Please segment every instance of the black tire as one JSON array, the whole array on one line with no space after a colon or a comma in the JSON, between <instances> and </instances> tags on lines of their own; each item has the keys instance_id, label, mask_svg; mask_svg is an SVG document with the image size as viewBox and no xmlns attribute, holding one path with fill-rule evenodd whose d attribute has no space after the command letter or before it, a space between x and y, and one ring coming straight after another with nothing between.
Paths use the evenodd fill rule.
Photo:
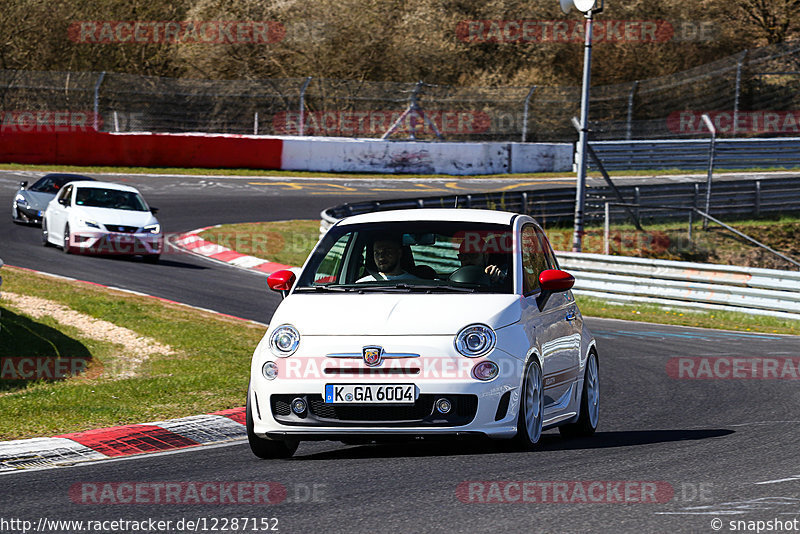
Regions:
<instances>
[{"instance_id":1,"label":"black tire","mask_svg":"<svg viewBox=\"0 0 800 534\"><path fill-rule=\"evenodd\" d=\"M143 261L147 263L154 264L158 263L160 258L160 254L151 254L149 255L144 255L143 257Z\"/></svg>"},{"instance_id":2,"label":"black tire","mask_svg":"<svg viewBox=\"0 0 800 534\"><path fill-rule=\"evenodd\" d=\"M597 356L593 351L587 360L581 398L580 411L579 416L576 422L560 426L559 431L562 437L567 438L591 437L596 431L599 421L599 366Z\"/></svg>"},{"instance_id":3,"label":"black tire","mask_svg":"<svg viewBox=\"0 0 800 534\"><path fill-rule=\"evenodd\" d=\"M42 222L42 232L41 234L42 244L44 247L48 247L52 244L48 241L48 232L46 220L43 217Z\"/></svg>"},{"instance_id":4,"label":"black tire","mask_svg":"<svg viewBox=\"0 0 800 534\"><path fill-rule=\"evenodd\" d=\"M533 356L526 367L525 375L523 380L518 421L518 430L515 440L516 444L526 450L533 449L541 438L544 407L543 382L543 374L538 360Z\"/></svg>"},{"instance_id":5,"label":"black tire","mask_svg":"<svg viewBox=\"0 0 800 534\"><path fill-rule=\"evenodd\" d=\"M250 397L250 393L248 390L248 398L246 404L246 427L248 440L251 450L255 456L264 459L270 459L287 458L291 457L298 448L299 442L295 441L272 440L259 437L254 432L254 427Z\"/></svg>"},{"instance_id":6,"label":"black tire","mask_svg":"<svg viewBox=\"0 0 800 534\"><path fill-rule=\"evenodd\" d=\"M26 222L21 219L17 205L16 206L16 202L12 207L12 221L16 224L22 224Z\"/></svg>"},{"instance_id":7,"label":"black tire","mask_svg":"<svg viewBox=\"0 0 800 534\"><path fill-rule=\"evenodd\" d=\"M62 247L62 251L66 254L72 254L72 248L70 245L70 231L68 223L64 229L63 243Z\"/></svg>"}]
</instances>

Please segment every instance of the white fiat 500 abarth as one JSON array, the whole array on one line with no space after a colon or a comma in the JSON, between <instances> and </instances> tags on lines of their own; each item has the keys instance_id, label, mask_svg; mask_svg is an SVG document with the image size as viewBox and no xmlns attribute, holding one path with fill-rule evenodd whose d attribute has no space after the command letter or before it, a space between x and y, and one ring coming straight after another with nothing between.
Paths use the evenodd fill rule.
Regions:
<instances>
[{"instance_id":1,"label":"white fiat 500 abarth","mask_svg":"<svg viewBox=\"0 0 800 534\"><path fill-rule=\"evenodd\" d=\"M246 423L251 450L261 458L289 457L296 451L299 441L324 439L354 442L409 436L476 434L517 440L522 447L534 447L543 430L557 426L563 436L592 436L599 418L598 354L593 336L586 327L571 292L575 278L560 269L543 230L531 217L507 212L465 209L415 209L378 212L346 218L333 226L312 252L301 270L282 270L268 276L269 287L285 295L253 356L247 402Z\"/></svg>"}]
</instances>

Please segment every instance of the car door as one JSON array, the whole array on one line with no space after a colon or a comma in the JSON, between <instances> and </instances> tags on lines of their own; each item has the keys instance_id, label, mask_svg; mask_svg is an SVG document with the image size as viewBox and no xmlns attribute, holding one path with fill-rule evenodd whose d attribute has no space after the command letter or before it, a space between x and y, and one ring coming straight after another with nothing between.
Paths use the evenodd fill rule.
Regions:
<instances>
[{"instance_id":1,"label":"car door","mask_svg":"<svg viewBox=\"0 0 800 534\"><path fill-rule=\"evenodd\" d=\"M533 223L525 223L521 229L520 236L520 248L522 272L523 307L523 319L526 323L526 328L533 326L535 339L544 361L543 373L545 410L545 424L560 419L574 395L574 383L579 374L580 327L576 324L579 320L576 305L570 291L551 293L542 306L542 293L539 282L539 276L544 270L557 268L556 260L548 241L541 229Z\"/></svg>"},{"instance_id":2,"label":"car door","mask_svg":"<svg viewBox=\"0 0 800 534\"><path fill-rule=\"evenodd\" d=\"M58 194L48 207L48 231L52 240L60 244L64 239L63 231L67 221L68 207L71 202L73 187L71 184L67 184Z\"/></svg>"}]
</instances>

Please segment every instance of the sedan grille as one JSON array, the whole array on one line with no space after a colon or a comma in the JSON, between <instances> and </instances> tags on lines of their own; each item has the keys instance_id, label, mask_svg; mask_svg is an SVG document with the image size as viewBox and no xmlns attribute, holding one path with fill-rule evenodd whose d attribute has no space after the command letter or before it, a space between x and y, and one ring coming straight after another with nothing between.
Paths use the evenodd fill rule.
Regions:
<instances>
[{"instance_id":1,"label":"sedan grille","mask_svg":"<svg viewBox=\"0 0 800 534\"><path fill-rule=\"evenodd\" d=\"M135 233L138 229L138 227L129 226L115 225L105 225L108 230L113 232L124 233Z\"/></svg>"}]
</instances>

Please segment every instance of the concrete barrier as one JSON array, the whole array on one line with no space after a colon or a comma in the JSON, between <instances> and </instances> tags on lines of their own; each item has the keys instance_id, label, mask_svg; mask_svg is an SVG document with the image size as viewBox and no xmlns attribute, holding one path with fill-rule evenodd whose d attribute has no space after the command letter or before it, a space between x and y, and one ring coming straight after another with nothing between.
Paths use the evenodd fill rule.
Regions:
<instances>
[{"instance_id":1,"label":"concrete barrier","mask_svg":"<svg viewBox=\"0 0 800 534\"><path fill-rule=\"evenodd\" d=\"M395 174L405 173L464 175L516 173L524 172L571 171L572 144L508 143L491 142L483 143L416 142L412 141L384 141L377 139L334 138L326 137L282 137L283 145L282 169L286 170L330 172L371 172Z\"/></svg>"},{"instance_id":2,"label":"concrete barrier","mask_svg":"<svg viewBox=\"0 0 800 534\"><path fill-rule=\"evenodd\" d=\"M279 169L295 171L401 173L465 175L534 172L570 172L572 157L572 144L522 143L471 143L388 141L368 139L317 137L276 137L218 134L109 133L89 131L71 132L38 131L26 133L0 133L0 162L31 164L97 165L118 166Z\"/></svg>"}]
</instances>

